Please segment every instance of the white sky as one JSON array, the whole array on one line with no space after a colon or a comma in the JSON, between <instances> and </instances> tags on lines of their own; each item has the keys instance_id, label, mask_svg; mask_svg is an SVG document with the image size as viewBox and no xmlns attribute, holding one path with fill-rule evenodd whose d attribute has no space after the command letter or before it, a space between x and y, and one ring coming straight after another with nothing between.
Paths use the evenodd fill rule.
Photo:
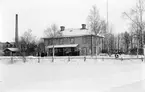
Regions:
<instances>
[{"instance_id":1,"label":"white sky","mask_svg":"<svg viewBox=\"0 0 145 92\"><path fill-rule=\"evenodd\" d=\"M15 14L18 14L19 20L19 37L23 33L29 29L32 29L34 35L39 36L37 37L42 37L43 35L44 30L52 24L54 23L58 25L58 27L62 25L66 27L67 28L80 28L82 23L86 23L86 19L89 13L89 10L93 7L91 6L96 4L96 5L100 12L101 17L106 20L106 0L1 0L0 3L0 41L14 41L15 31ZM126 20L122 18L122 13L123 11L127 11L132 7L135 5L135 0L108 0L109 4L109 23L113 25L114 32L116 33L125 31L127 28Z\"/></svg>"}]
</instances>

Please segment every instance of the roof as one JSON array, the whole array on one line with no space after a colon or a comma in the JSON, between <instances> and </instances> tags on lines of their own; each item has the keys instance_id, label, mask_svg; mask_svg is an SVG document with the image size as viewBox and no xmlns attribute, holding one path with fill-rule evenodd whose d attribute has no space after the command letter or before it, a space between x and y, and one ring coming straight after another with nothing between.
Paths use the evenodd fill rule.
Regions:
<instances>
[{"instance_id":1,"label":"roof","mask_svg":"<svg viewBox=\"0 0 145 92\"><path fill-rule=\"evenodd\" d=\"M79 36L92 35L100 37L104 37L103 36L99 34L97 35L95 35L95 33L88 29L83 29L79 28L75 29L71 28L70 29L66 29L63 31L61 31L62 37L74 37ZM62 38L60 37L54 37L57 38ZM51 37L46 37L49 38L53 38ZM44 37L44 39L45 39L45 38Z\"/></svg>"},{"instance_id":2,"label":"roof","mask_svg":"<svg viewBox=\"0 0 145 92\"><path fill-rule=\"evenodd\" d=\"M14 52L16 52L20 50L17 48L8 48L4 50L4 51L8 50Z\"/></svg>"},{"instance_id":3,"label":"roof","mask_svg":"<svg viewBox=\"0 0 145 92\"><path fill-rule=\"evenodd\" d=\"M5 44L15 44L15 42L5 42Z\"/></svg>"},{"instance_id":4,"label":"roof","mask_svg":"<svg viewBox=\"0 0 145 92\"><path fill-rule=\"evenodd\" d=\"M62 35L65 36L74 36L87 35L94 35L96 34L88 29L79 29L81 28L76 29L70 28L71 29L67 29L63 31L62 30Z\"/></svg>"},{"instance_id":5,"label":"roof","mask_svg":"<svg viewBox=\"0 0 145 92\"><path fill-rule=\"evenodd\" d=\"M54 45L54 48L58 48L69 47L77 47L79 45L77 44L68 44L64 45ZM47 46L46 48L53 48L53 45L49 45L51 46Z\"/></svg>"}]
</instances>

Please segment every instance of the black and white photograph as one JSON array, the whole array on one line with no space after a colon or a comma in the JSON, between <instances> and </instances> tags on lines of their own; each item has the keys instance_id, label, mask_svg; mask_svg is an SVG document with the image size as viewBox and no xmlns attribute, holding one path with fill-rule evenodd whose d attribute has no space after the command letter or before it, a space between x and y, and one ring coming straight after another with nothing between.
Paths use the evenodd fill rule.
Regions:
<instances>
[{"instance_id":1,"label":"black and white photograph","mask_svg":"<svg viewBox=\"0 0 145 92\"><path fill-rule=\"evenodd\" d=\"M0 92L145 92L145 0L0 0Z\"/></svg>"}]
</instances>

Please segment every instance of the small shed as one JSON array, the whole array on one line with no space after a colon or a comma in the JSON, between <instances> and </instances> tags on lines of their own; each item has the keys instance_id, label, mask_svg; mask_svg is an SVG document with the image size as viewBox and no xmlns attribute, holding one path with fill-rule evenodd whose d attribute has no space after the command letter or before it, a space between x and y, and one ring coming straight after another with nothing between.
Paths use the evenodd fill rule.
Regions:
<instances>
[{"instance_id":1,"label":"small shed","mask_svg":"<svg viewBox=\"0 0 145 92\"><path fill-rule=\"evenodd\" d=\"M19 49L17 48L7 48L2 52L4 52L6 56L17 55L19 51Z\"/></svg>"}]
</instances>

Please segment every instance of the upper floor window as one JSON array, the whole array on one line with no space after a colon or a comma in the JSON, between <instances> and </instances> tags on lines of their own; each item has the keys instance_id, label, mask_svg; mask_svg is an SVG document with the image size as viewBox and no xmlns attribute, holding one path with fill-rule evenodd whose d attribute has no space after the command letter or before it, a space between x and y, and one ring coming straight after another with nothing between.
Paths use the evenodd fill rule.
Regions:
<instances>
[{"instance_id":1,"label":"upper floor window","mask_svg":"<svg viewBox=\"0 0 145 92\"><path fill-rule=\"evenodd\" d=\"M49 45L52 45L52 41L51 38L48 42Z\"/></svg>"},{"instance_id":2,"label":"upper floor window","mask_svg":"<svg viewBox=\"0 0 145 92\"><path fill-rule=\"evenodd\" d=\"M102 41L100 37L99 39L99 44L101 44L101 40Z\"/></svg>"},{"instance_id":3,"label":"upper floor window","mask_svg":"<svg viewBox=\"0 0 145 92\"><path fill-rule=\"evenodd\" d=\"M63 39L60 39L60 44L63 44Z\"/></svg>"},{"instance_id":4,"label":"upper floor window","mask_svg":"<svg viewBox=\"0 0 145 92\"><path fill-rule=\"evenodd\" d=\"M53 43L54 45L58 44L58 39L53 39Z\"/></svg>"},{"instance_id":5,"label":"upper floor window","mask_svg":"<svg viewBox=\"0 0 145 92\"><path fill-rule=\"evenodd\" d=\"M69 43L69 39L68 38L64 38L64 44L67 43L65 44Z\"/></svg>"},{"instance_id":6,"label":"upper floor window","mask_svg":"<svg viewBox=\"0 0 145 92\"><path fill-rule=\"evenodd\" d=\"M83 43L86 44L87 42L87 37L84 36L83 39Z\"/></svg>"},{"instance_id":7,"label":"upper floor window","mask_svg":"<svg viewBox=\"0 0 145 92\"><path fill-rule=\"evenodd\" d=\"M70 43L72 44L76 43L75 42L74 38L70 38Z\"/></svg>"}]
</instances>

